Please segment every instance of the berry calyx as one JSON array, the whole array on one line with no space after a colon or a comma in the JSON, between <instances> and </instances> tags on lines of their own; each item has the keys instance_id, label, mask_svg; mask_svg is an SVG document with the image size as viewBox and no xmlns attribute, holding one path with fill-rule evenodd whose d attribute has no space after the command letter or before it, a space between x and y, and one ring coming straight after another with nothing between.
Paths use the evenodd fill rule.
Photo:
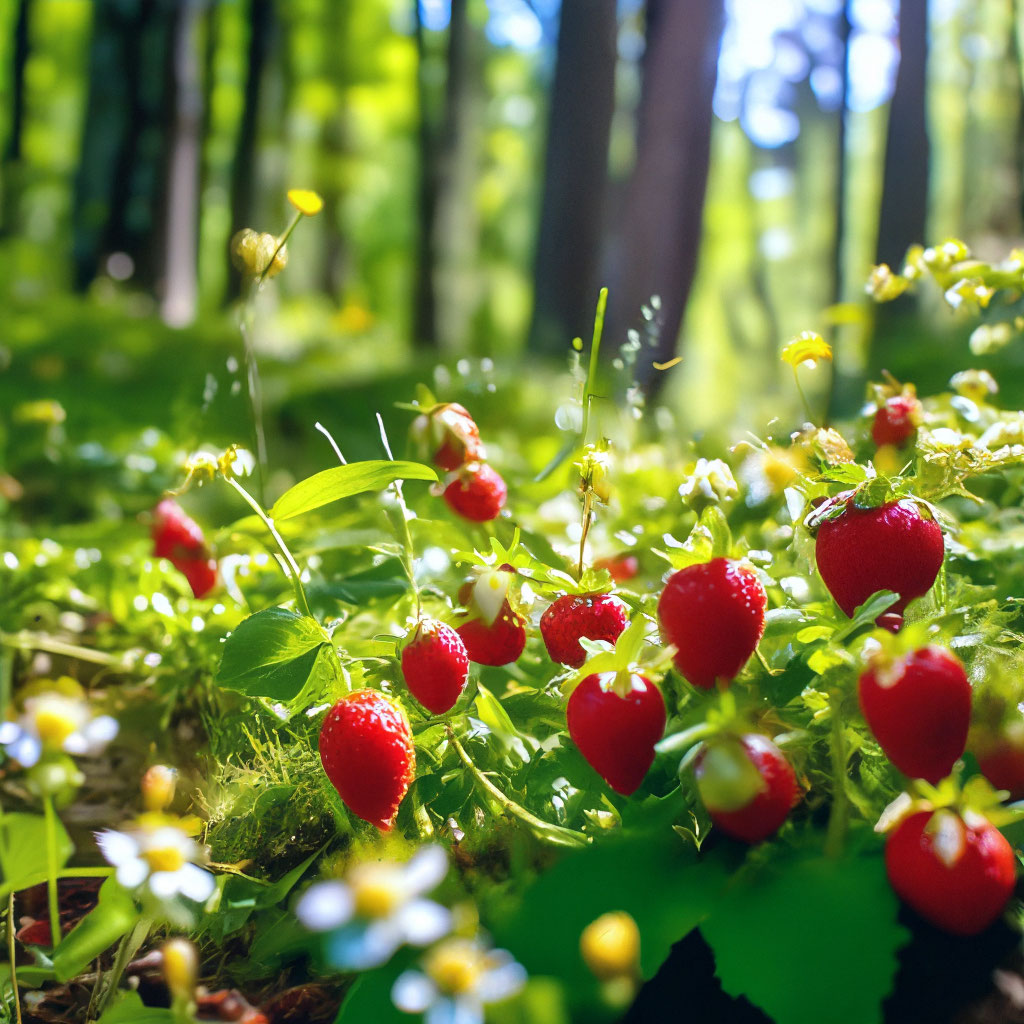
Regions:
<instances>
[{"instance_id":1,"label":"berry calyx","mask_svg":"<svg viewBox=\"0 0 1024 1024\"><path fill-rule=\"evenodd\" d=\"M658 688L644 676L634 673L596 673L585 677L572 692L566 708L567 725L570 737L591 766L615 790L624 795L632 794L641 784L655 757L654 745L663 735L666 719L664 701Z\"/></svg>"},{"instance_id":2,"label":"berry calyx","mask_svg":"<svg viewBox=\"0 0 1024 1024\"><path fill-rule=\"evenodd\" d=\"M627 608L620 599L610 594L585 594L581 595L564 595L555 600L541 616L540 630L549 655L553 661L575 668L582 666L588 654L579 642L581 638L606 641L613 644L628 624Z\"/></svg>"},{"instance_id":3,"label":"berry calyx","mask_svg":"<svg viewBox=\"0 0 1024 1024\"><path fill-rule=\"evenodd\" d=\"M1015 884L1015 860L1012 847L999 831L983 817L970 811L962 815L948 808L923 810L905 817L888 836L885 849L886 870L891 885L899 897L932 924L956 935L968 936L980 933L998 918L1012 895Z\"/></svg>"},{"instance_id":4,"label":"berry calyx","mask_svg":"<svg viewBox=\"0 0 1024 1024\"><path fill-rule=\"evenodd\" d=\"M877 446L889 445L900 447L907 443L913 436L920 421L922 410L920 401L913 395L904 393L889 397L877 409L872 422L872 438Z\"/></svg>"},{"instance_id":5,"label":"berry calyx","mask_svg":"<svg viewBox=\"0 0 1024 1024\"><path fill-rule=\"evenodd\" d=\"M422 706L434 714L443 714L453 707L463 692L468 677L469 659L464 643L458 633L448 625L435 620L424 620L419 623L411 640L402 650L401 663L403 677L411 693Z\"/></svg>"},{"instance_id":6,"label":"berry calyx","mask_svg":"<svg viewBox=\"0 0 1024 1024\"><path fill-rule=\"evenodd\" d=\"M899 595L899 600L886 613L886 621L878 623L895 632L902 623L902 614L910 601L927 593L935 581L944 557L942 528L915 501L908 499L895 500L876 507L862 508L855 504L852 496L844 500L841 515L823 521L818 530L815 549L818 570L826 586L844 613L849 616L876 591L889 590Z\"/></svg>"},{"instance_id":7,"label":"berry calyx","mask_svg":"<svg viewBox=\"0 0 1024 1024\"><path fill-rule=\"evenodd\" d=\"M462 470L444 489L444 499L451 509L461 517L473 522L485 522L495 519L504 507L507 496L507 487L501 476L489 465L480 463Z\"/></svg>"},{"instance_id":8,"label":"berry calyx","mask_svg":"<svg viewBox=\"0 0 1024 1024\"><path fill-rule=\"evenodd\" d=\"M740 672L754 651L764 632L767 596L755 572L741 563L724 558L717 558L707 563L692 565L678 571L669 578L659 599L658 618L663 639L676 647L674 663L681 674L693 685L706 689L712 688L718 680L725 685Z\"/></svg>"},{"instance_id":9,"label":"berry calyx","mask_svg":"<svg viewBox=\"0 0 1024 1024\"><path fill-rule=\"evenodd\" d=\"M728 835L751 844L759 842L776 832L785 820L798 798L799 792L794 770L779 748L766 736L756 733L747 733L742 735L722 734L708 741L695 761L695 775L700 796L715 825Z\"/></svg>"},{"instance_id":10,"label":"berry calyx","mask_svg":"<svg viewBox=\"0 0 1024 1024\"><path fill-rule=\"evenodd\" d=\"M409 722L403 710L394 702L378 691L363 688L343 697L328 712L320 732L319 751L324 771L345 804L352 813L383 831L391 830L400 804L415 775L415 754Z\"/></svg>"},{"instance_id":11,"label":"berry calyx","mask_svg":"<svg viewBox=\"0 0 1024 1024\"><path fill-rule=\"evenodd\" d=\"M858 679L858 697L864 718L883 751L896 768L911 778L921 778L934 785L951 773L955 762L964 754L970 722L972 690L962 665L952 653L938 645L929 645L897 659L878 656Z\"/></svg>"}]
</instances>

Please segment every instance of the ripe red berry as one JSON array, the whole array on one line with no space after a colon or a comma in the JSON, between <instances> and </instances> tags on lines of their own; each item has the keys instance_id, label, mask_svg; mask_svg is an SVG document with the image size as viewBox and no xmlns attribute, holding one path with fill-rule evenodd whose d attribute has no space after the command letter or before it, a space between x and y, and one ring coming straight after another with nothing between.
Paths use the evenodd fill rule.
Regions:
<instances>
[{"instance_id":1,"label":"ripe red berry","mask_svg":"<svg viewBox=\"0 0 1024 1024\"><path fill-rule=\"evenodd\" d=\"M603 640L613 644L628 624L627 608L620 599L610 594L589 594L585 595L565 595L555 600L541 616L540 630L549 655L553 661L575 668L581 667L586 659L586 652L579 642L582 637L592 640Z\"/></svg>"},{"instance_id":2,"label":"ripe red berry","mask_svg":"<svg viewBox=\"0 0 1024 1024\"><path fill-rule=\"evenodd\" d=\"M444 499L454 512L464 518L474 522L484 522L492 520L498 516L505 503L507 495L507 487L501 476L489 465L479 464L475 469L463 472L448 484L444 492Z\"/></svg>"},{"instance_id":3,"label":"ripe red berry","mask_svg":"<svg viewBox=\"0 0 1024 1024\"><path fill-rule=\"evenodd\" d=\"M570 737L591 766L617 792L628 796L640 786L655 757L654 745L663 737L666 719L664 702L658 687L639 674L630 675L631 689L626 697L621 697L614 690L602 688L602 681L610 687L617 674L604 673L587 676L573 691L568 701L566 715Z\"/></svg>"},{"instance_id":4,"label":"ripe red berry","mask_svg":"<svg viewBox=\"0 0 1024 1024\"><path fill-rule=\"evenodd\" d=\"M766 593L755 573L740 563L723 558L717 558L708 563L693 565L678 571L669 578L659 599L658 616L663 639L677 648L674 659L677 669L692 684L705 689L714 687L716 680L731 681L742 669L760 641L765 625Z\"/></svg>"},{"instance_id":5,"label":"ripe red berry","mask_svg":"<svg viewBox=\"0 0 1024 1024\"><path fill-rule=\"evenodd\" d=\"M925 594L931 587L942 565L944 550L942 528L931 518L923 515L917 503L906 499L871 508L858 508L849 497L840 516L822 523L818 531L815 550L818 569L826 586L844 613L849 616L876 591L889 590L899 595L899 600L886 614L886 621L879 620L879 624L896 631L902 623L902 614L908 602Z\"/></svg>"},{"instance_id":6,"label":"ripe red berry","mask_svg":"<svg viewBox=\"0 0 1024 1024\"><path fill-rule=\"evenodd\" d=\"M795 773L780 749L766 736L754 732L740 736L722 735L709 741L695 761L695 775L700 796L715 825L728 835L751 844L759 842L778 830L797 801L799 793Z\"/></svg>"},{"instance_id":7,"label":"ripe red berry","mask_svg":"<svg viewBox=\"0 0 1024 1024\"><path fill-rule=\"evenodd\" d=\"M970 722L972 690L961 663L951 652L937 645L929 645L893 661L880 659L859 677L858 692L861 710L868 725L889 760L908 777L923 779L934 785L951 773L956 760L964 754Z\"/></svg>"},{"instance_id":8,"label":"ripe red berry","mask_svg":"<svg viewBox=\"0 0 1024 1024\"><path fill-rule=\"evenodd\" d=\"M965 818L948 808L936 811L924 810L904 818L888 836L885 849L885 861L889 881L896 893L926 920L951 933L964 936L976 935L987 928L999 916L1013 893L1015 884L1015 860L1012 847L997 829L979 815L972 814Z\"/></svg>"},{"instance_id":9,"label":"ripe red berry","mask_svg":"<svg viewBox=\"0 0 1024 1024\"><path fill-rule=\"evenodd\" d=\"M151 529L155 557L166 558L186 576L196 598L204 597L217 584L217 561L211 557L201 529L176 502L170 499L163 499L154 511Z\"/></svg>"},{"instance_id":10,"label":"ripe red berry","mask_svg":"<svg viewBox=\"0 0 1024 1024\"><path fill-rule=\"evenodd\" d=\"M891 445L899 447L905 444L915 433L922 406L917 398L911 395L901 394L889 398L878 407L873 420L872 429L872 436L876 446Z\"/></svg>"},{"instance_id":11,"label":"ripe red berry","mask_svg":"<svg viewBox=\"0 0 1024 1024\"><path fill-rule=\"evenodd\" d=\"M401 664L403 676L410 691L423 707L435 714L442 714L450 710L458 700L466 684L469 667L469 659L464 643L456 631L449 626L435 620L420 621L412 640L402 649Z\"/></svg>"},{"instance_id":12,"label":"ripe red berry","mask_svg":"<svg viewBox=\"0 0 1024 1024\"><path fill-rule=\"evenodd\" d=\"M443 440L432 455L433 463L446 471L453 471L470 462L481 462L485 457L485 451L480 439L478 426L465 408L457 403L449 403L438 408L432 415L435 438L439 433Z\"/></svg>"},{"instance_id":13,"label":"ripe red berry","mask_svg":"<svg viewBox=\"0 0 1024 1024\"><path fill-rule=\"evenodd\" d=\"M1000 733L982 732L973 738L971 748L982 774L996 789L1009 791L1011 801L1024 799L1024 724L1014 723Z\"/></svg>"},{"instance_id":14,"label":"ripe red berry","mask_svg":"<svg viewBox=\"0 0 1024 1024\"><path fill-rule=\"evenodd\" d=\"M400 804L415 775L415 753L408 719L400 707L377 690L362 689L343 697L328 711L320 734L319 749L324 771L346 805L355 815L385 831L391 830Z\"/></svg>"},{"instance_id":15,"label":"ripe red berry","mask_svg":"<svg viewBox=\"0 0 1024 1024\"><path fill-rule=\"evenodd\" d=\"M481 665L501 666L515 662L523 652L526 641L525 619L514 611L507 600L503 603L495 621L489 624L483 617L471 618L456 629L463 642L470 661Z\"/></svg>"},{"instance_id":16,"label":"ripe red berry","mask_svg":"<svg viewBox=\"0 0 1024 1024\"><path fill-rule=\"evenodd\" d=\"M636 577L639 572L639 561L636 556L627 554L620 554L598 559L594 564L595 569L603 569L608 571L615 583L624 583Z\"/></svg>"}]
</instances>

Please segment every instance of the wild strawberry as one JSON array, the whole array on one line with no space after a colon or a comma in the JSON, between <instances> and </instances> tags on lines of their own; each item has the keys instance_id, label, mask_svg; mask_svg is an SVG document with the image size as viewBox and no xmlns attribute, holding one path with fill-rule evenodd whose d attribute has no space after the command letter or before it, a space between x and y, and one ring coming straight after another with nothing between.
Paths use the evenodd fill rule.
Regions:
<instances>
[{"instance_id":1,"label":"wild strawberry","mask_svg":"<svg viewBox=\"0 0 1024 1024\"><path fill-rule=\"evenodd\" d=\"M655 757L654 745L662 738L666 720L664 701L658 688L646 678L636 673L627 674L629 690L622 697L614 687L619 673L590 674L574 689L568 701L566 715L570 737L591 766L617 792L628 796L640 786Z\"/></svg>"},{"instance_id":2,"label":"wild strawberry","mask_svg":"<svg viewBox=\"0 0 1024 1024\"><path fill-rule=\"evenodd\" d=\"M766 736L754 732L739 736L723 734L708 741L695 762L695 775L700 796L714 823L726 834L752 844L771 836L782 825L798 798L798 785L793 769L779 748Z\"/></svg>"},{"instance_id":3,"label":"wild strawberry","mask_svg":"<svg viewBox=\"0 0 1024 1024\"><path fill-rule=\"evenodd\" d=\"M549 655L553 661L575 668L581 667L586 659L586 652L579 642L581 638L606 641L613 644L628 624L627 609L621 600L610 594L589 594L585 595L565 595L555 600L541 616L540 630Z\"/></svg>"},{"instance_id":4,"label":"wild strawberry","mask_svg":"<svg viewBox=\"0 0 1024 1024\"><path fill-rule=\"evenodd\" d=\"M973 738L971 746L981 772L996 789L1009 791L1011 801L1024 799L1024 723L1015 722L999 733L984 732Z\"/></svg>"},{"instance_id":5,"label":"wild strawberry","mask_svg":"<svg viewBox=\"0 0 1024 1024\"><path fill-rule=\"evenodd\" d=\"M505 503L507 495L507 487L501 476L487 464L478 464L474 469L464 470L448 484L444 492L444 499L452 510L461 517L474 522L484 522L492 520L498 516Z\"/></svg>"},{"instance_id":6,"label":"wild strawberry","mask_svg":"<svg viewBox=\"0 0 1024 1024\"><path fill-rule=\"evenodd\" d=\"M902 614L908 602L925 594L931 587L942 565L944 548L941 528L931 517L923 514L916 502L907 499L894 501L872 508L859 508L850 497L846 501L844 510L838 517L824 521L818 531L815 550L818 569L826 586L844 613L849 616L877 590L889 590L899 595L899 600L878 623L895 632L902 624Z\"/></svg>"},{"instance_id":7,"label":"wild strawberry","mask_svg":"<svg viewBox=\"0 0 1024 1024\"><path fill-rule=\"evenodd\" d=\"M402 649L401 662L403 676L410 691L423 707L435 714L443 714L454 706L465 687L468 675L469 660L463 640L454 629L436 620L426 620L419 623L411 641Z\"/></svg>"},{"instance_id":8,"label":"wild strawberry","mask_svg":"<svg viewBox=\"0 0 1024 1024\"><path fill-rule=\"evenodd\" d=\"M717 557L708 563L692 565L676 572L669 578L659 599L658 616L663 639L677 648L674 659L677 669L691 684L707 689L713 687L716 681L729 682L739 673L755 649L764 631L765 623L766 593L755 573L740 563Z\"/></svg>"},{"instance_id":9,"label":"wild strawberry","mask_svg":"<svg viewBox=\"0 0 1024 1024\"><path fill-rule=\"evenodd\" d=\"M639 571L639 561L636 556L628 554L619 554L598 559L594 564L595 569L603 569L608 571L615 583L624 583L636 577Z\"/></svg>"},{"instance_id":10,"label":"wild strawberry","mask_svg":"<svg viewBox=\"0 0 1024 1024\"><path fill-rule=\"evenodd\" d=\"M908 777L923 779L934 785L951 773L956 760L964 754L970 721L972 690L960 661L944 647L930 645L894 660L880 657L859 677L858 692L861 710L868 725L889 760Z\"/></svg>"},{"instance_id":11,"label":"wild strawberry","mask_svg":"<svg viewBox=\"0 0 1024 1024\"><path fill-rule=\"evenodd\" d=\"M430 456L435 465L447 471L453 471L470 462L481 462L486 458L485 449L481 442L477 425L467 410L459 403L444 403L436 406L417 417L412 426L413 436L431 452Z\"/></svg>"},{"instance_id":12,"label":"wild strawberry","mask_svg":"<svg viewBox=\"0 0 1024 1024\"><path fill-rule=\"evenodd\" d=\"M494 621L490 624L482 617L473 618L457 627L457 632L462 640L470 661L481 665L501 666L515 662L523 652L526 641L525 619L513 610L506 599Z\"/></svg>"},{"instance_id":13,"label":"wild strawberry","mask_svg":"<svg viewBox=\"0 0 1024 1024\"><path fill-rule=\"evenodd\" d=\"M324 771L346 805L355 815L385 831L391 830L400 804L415 775L415 754L409 722L404 712L398 705L378 691L363 689L349 694L338 701L327 714L320 733L319 749Z\"/></svg>"},{"instance_id":14,"label":"wild strawberry","mask_svg":"<svg viewBox=\"0 0 1024 1024\"><path fill-rule=\"evenodd\" d=\"M921 414L921 403L914 395L900 394L891 397L878 407L873 420L872 429L872 438L877 446L890 445L901 448L915 433Z\"/></svg>"},{"instance_id":15,"label":"wild strawberry","mask_svg":"<svg viewBox=\"0 0 1024 1024\"><path fill-rule=\"evenodd\" d=\"M1013 893L1015 884L1015 859L1011 845L993 825L978 814L960 815L946 808L935 811L922 810L903 819L888 836L885 849L885 861L889 881L897 895L928 921L953 934L965 936L975 935L986 929L999 916Z\"/></svg>"},{"instance_id":16,"label":"wild strawberry","mask_svg":"<svg viewBox=\"0 0 1024 1024\"><path fill-rule=\"evenodd\" d=\"M210 555L201 529L176 502L170 499L163 499L154 511L151 533L154 543L154 555L159 558L166 558L186 576L196 598L204 597L217 583L217 562Z\"/></svg>"}]
</instances>

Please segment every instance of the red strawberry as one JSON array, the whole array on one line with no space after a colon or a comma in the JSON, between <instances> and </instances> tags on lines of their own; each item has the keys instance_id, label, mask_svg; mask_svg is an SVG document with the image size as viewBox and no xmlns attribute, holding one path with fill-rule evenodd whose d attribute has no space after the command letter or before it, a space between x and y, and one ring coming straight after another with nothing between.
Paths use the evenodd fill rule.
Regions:
<instances>
[{"instance_id":1,"label":"red strawberry","mask_svg":"<svg viewBox=\"0 0 1024 1024\"><path fill-rule=\"evenodd\" d=\"M779 748L766 736L754 732L739 736L723 734L709 741L695 761L695 775L700 796L714 823L726 834L752 844L771 836L782 825L798 798L798 785L793 769Z\"/></svg>"},{"instance_id":2,"label":"red strawberry","mask_svg":"<svg viewBox=\"0 0 1024 1024\"><path fill-rule=\"evenodd\" d=\"M627 554L619 554L599 559L594 563L595 569L603 569L609 572L614 582L619 583L624 583L636 577L639 571L639 561L636 556Z\"/></svg>"},{"instance_id":3,"label":"red strawberry","mask_svg":"<svg viewBox=\"0 0 1024 1024\"><path fill-rule=\"evenodd\" d=\"M886 614L886 621L878 623L896 631L902 623L902 614L908 602L927 593L941 568L944 554L943 536L940 526L929 516L923 515L917 503L908 499L893 501L875 508L858 508L850 497L846 499L844 510L838 517L822 522L815 541L817 567L826 586L844 613L849 616L875 592L883 589L895 592L901 598Z\"/></svg>"},{"instance_id":4,"label":"red strawberry","mask_svg":"<svg viewBox=\"0 0 1024 1024\"><path fill-rule=\"evenodd\" d=\"M553 602L540 618L540 630L549 655L553 661L575 668L581 667L586 659L586 652L579 642L582 637L592 640L603 640L613 644L628 624L627 608L620 599L610 594L588 594L584 595L564 595Z\"/></svg>"},{"instance_id":5,"label":"red strawberry","mask_svg":"<svg viewBox=\"0 0 1024 1024\"><path fill-rule=\"evenodd\" d=\"M526 640L525 619L514 611L506 599L493 623L488 624L484 618L473 618L459 626L456 630L463 642L470 661L481 665L501 666L515 662L523 652Z\"/></svg>"},{"instance_id":6,"label":"red strawberry","mask_svg":"<svg viewBox=\"0 0 1024 1024\"><path fill-rule=\"evenodd\" d=\"M503 478L487 464L478 464L475 469L462 471L457 477L448 484L444 492L444 499L452 510L462 517L474 522L484 522L492 520L498 516L505 503L507 495L507 488Z\"/></svg>"},{"instance_id":7,"label":"red strawberry","mask_svg":"<svg viewBox=\"0 0 1024 1024\"><path fill-rule=\"evenodd\" d=\"M915 433L921 413L921 403L913 395L901 394L889 398L878 407L873 420L872 429L872 436L876 446L891 445L899 447L905 444Z\"/></svg>"},{"instance_id":8,"label":"red strawberry","mask_svg":"<svg viewBox=\"0 0 1024 1024\"><path fill-rule=\"evenodd\" d=\"M908 777L923 779L934 785L951 773L956 760L964 754L970 722L972 690L961 663L951 652L937 645L930 645L894 660L879 658L859 677L858 692L861 710L868 725L889 760Z\"/></svg>"},{"instance_id":9,"label":"red strawberry","mask_svg":"<svg viewBox=\"0 0 1024 1024\"><path fill-rule=\"evenodd\" d=\"M432 455L435 465L445 470L453 471L470 462L481 462L485 457L485 451L481 442L477 425L465 408L457 403L450 403L438 408L432 415L435 434L440 433L443 438L442 442Z\"/></svg>"},{"instance_id":10,"label":"red strawberry","mask_svg":"<svg viewBox=\"0 0 1024 1024\"><path fill-rule=\"evenodd\" d=\"M401 707L376 690L362 689L343 697L328 711L320 734L319 749L324 771L346 805L355 815L385 831L391 830L399 806L415 775L415 753L408 719Z\"/></svg>"},{"instance_id":11,"label":"red strawberry","mask_svg":"<svg viewBox=\"0 0 1024 1024\"><path fill-rule=\"evenodd\" d=\"M186 576L196 598L204 597L217 583L217 561L211 557L201 529L176 502L170 499L163 499L154 511L151 533L154 543L154 555L159 558L167 558Z\"/></svg>"},{"instance_id":12,"label":"red strawberry","mask_svg":"<svg viewBox=\"0 0 1024 1024\"><path fill-rule=\"evenodd\" d=\"M1024 800L1024 723L1013 723L1000 734L983 733L972 742L972 750L982 773L996 789L1009 791L1011 800Z\"/></svg>"},{"instance_id":13,"label":"red strawberry","mask_svg":"<svg viewBox=\"0 0 1024 1024\"><path fill-rule=\"evenodd\" d=\"M924 918L946 931L963 936L975 935L986 929L1000 914L1012 895L1015 885L1015 860L1012 847L999 831L980 815L973 814L963 817L948 808L935 811L923 810L904 818L888 836L885 849L885 859L888 878L895 892Z\"/></svg>"},{"instance_id":14,"label":"red strawberry","mask_svg":"<svg viewBox=\"0 0 1024 1024\"><path fill-rule=\"evenodd\" d=\"M677 669L692 684L705 689L713 687L716 681L730 682L741 670L755 649L764 631L766 599L764 588L753 571L740 563L717 557L708 563L692 565L675 573L669 578L659 599L658 614L663 639L677 648L674 659Z\"/></svg>"},{"instance_id":15,"label":"red strawberry","mask_svg":"<svg viewBox=\"0 0 1024 1024\"><path fill-rule=\"evenodd\" d=\"M435 620L427 620L419 623L412 639L404 648L401 655L401 664L403 676L410 691L423 707L435 714L443 714L454 706L465 687L468 675L469 660L463 640L453 628Z\"/></svg>"},{"instance_id":16,"label":"red strawberry","mask_svg":"<svg viewBox=\"0 0 1024 1024\"><path fill-rule=\"evenodd\" d=\"M568 701L566 715L570 737L591 766L618 793L629 795L640 786L655 757L654 745L662 738L666 720L664 701L658 688L642 675L629 675L630 690L625 697L619 696L612 687L616 672L589 675L574 689Z\"/></svg>"}]
</instances>

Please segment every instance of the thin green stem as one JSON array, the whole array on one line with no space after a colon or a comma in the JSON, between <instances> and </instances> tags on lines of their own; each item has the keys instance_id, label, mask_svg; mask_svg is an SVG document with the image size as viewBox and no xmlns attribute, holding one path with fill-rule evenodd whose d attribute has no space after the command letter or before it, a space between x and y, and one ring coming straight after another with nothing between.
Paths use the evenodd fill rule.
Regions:
<instances>
[{"instance_id":1,"label":"thin green stem","mask_svg":"<svg viewBox=\"0 0 1024 1024\"><path fill-rule=\"evenodd\" d=\"M256 451L259 489L261 500L264 499L264 482L267 466L267 455L263 416L262 388L252 335L254 312L252 303L255 289L251 289L239 325L243 341L246 369L247 386L253 430L253 435Z\"/></svg>"},{"instance_id":2,"label":"thin green stem","mask_svg":"<svg viewBox=\"0 0 1024 1024\"><path fill-rule=\"evenodd\" d=\"M395 480L392 485L399 507L400 528L396 530L404 549L403 565L414 595L416 607L416 618L420 618L422 610L421 596L415 576L415 549L408 523L408 510L404 498L404 494L400 480ZM381 415L377 412L376 416L383 445L389 460L394 460Z\"/></svg>"},{"instance_id":3,"label":"thin green stem","mask_svg":"<svg viewBox=\"0 0 1024 1024\"><path fill-rule=\"evenodd\" d=\"M814 416L809 403L801 384L797 367L794 365L793 370L795 384L803 404L805 413L809 422L814 424Z\"/></svg>"},{"instance_id":4,"label":"thin green stem","mask_svg":"<svg viewBox=\"0 0 1024 1024\"><path fill-rule=\"evenodd\" d=\"M49 916L51 935L51 948L55 948L60 944L61 936L59 913L57 843L56 813L51 795L47 794L42 797L45 820L47 871L47 885Z\"/></svg>"},{"instance_id":5,"label":"thin green stem","mask_svg":"<svg viewBox=\"0 0 1024 1024\"><path fill-rule=\"evenodd\" d=\"M117 991L121 979L127 966L143 943L150 931L152 923L148 918L142 918L131 931L123 936L117 948L115 959L110 971L100 980L94 1008L91 1004L87 1016L90 1021L100 1018L108 1007Z\"/></svg>"},{"instance_id":6,"label":"thin green stem","mask_svg":"<svg viewBox=\"0 0 1024 1024\"><path fill-rule=\"evenodd\" d=\"M826 855L833 858L839 857L842 852L849 819L849 802L846 790L846 766L847 760L844 725L841 712L841 695L837 690L833 690L830 697L831 721L831 736L830 740L833 783L833 795L831 811L826 834L825 851Z\"/></svg>"},{"instance_id":7,"label":"thin green stem","mask_svg":"<svg viewBox=\"0 0 1024 1024\"><path fill-rule=\"evenodd\" d=\"M584 493L582 520L582 524L578 562L578 571L577 578L581 580L584 572L584 563L585 547L592 521L592 492L588 489Z\"/></svg>"},{"instance_id":8,"label":"thin green stem","mask_svg":"<svg viewBox=\"0 0 1024 1024\"><path fill-rule=\"evenodd\" d=\"M255 282L255 287L257 291L261 288L266 279L268 274L278 255L285 245L296 226L303 216L302 211L296 211L286 228L284 233L278 238L278 242L272 256Z\"/></svg>"},{"instance_id":9,"label":"thin green stem","mask_svg":"<svg viewBox=\"0 0 1024 1024\"><path fill-rule=\"evenodd\" d=\"M602 288L599 294L594 323L588 373L583 400L583 425L581 435L581 443L586 444L589 433L591 409L591 400L595 393L595 387L599 363L599 355L602 337L608 293L608 288Z\"/></svg>"},{"instance_id":10,"label":"thin green stem","mask_svg":"<svg viewBox=\"0 0 1024 1024\"><path fill-rule=\"evenodd\" d=\"M66 656L77 660L105 666L125 671L131 667L124 659L102 652L69 643L26 630L22 630L17 633L0 633L0 646L23 651L41 651Z\"/></svg>"},{"instance_id":11,"label":"thin green stem","mask_svg":"<svg viewBox=\"0 0 1024 1024\"><path fill-rule=\"evenodd\" d=\"M296 601L301 614L313 618L301 581L301 571L293 555L273 522L256 499L233 477L225 475L224 479L236 490L265 525L278 546L287 567L285 574L292 584L295 593Z\"/></svg>"},{"instance_id":12,"label":"thin green stem","mask_svg":"<svg viewBox=\"0 0 1024 1024\"><path fill-rule=\"evenodd\" d=\"M17 1024L22 1024L21 1004L16 971L16 953L14 907L14 893L10 892L8 899L8 917L7 924L8 940L9 962Z\"/></svg>"}]
</instances>

